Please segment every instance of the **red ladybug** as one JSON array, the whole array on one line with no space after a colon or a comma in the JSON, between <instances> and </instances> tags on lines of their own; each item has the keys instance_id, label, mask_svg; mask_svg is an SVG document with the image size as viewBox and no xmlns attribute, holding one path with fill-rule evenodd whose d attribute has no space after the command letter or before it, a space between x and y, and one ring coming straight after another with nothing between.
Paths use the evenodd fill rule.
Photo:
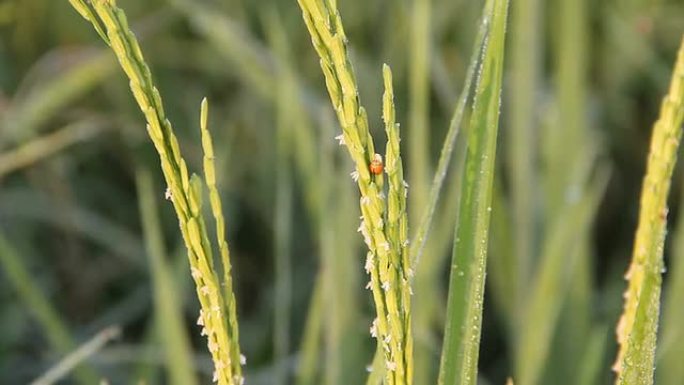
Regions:
<instances>
[{"instance_id":1,"label":"red ladybug","mask_svg":"<svg viewBox=\"0 0 684 385\"><path fill-rule=\"evenodd\" d=\"M370 169L371 173L375 175L379 175L383 173L384 167L382 157L381 155L376 153L373 158L373 159L370 164Z\"/></svg>"}]
</instances>

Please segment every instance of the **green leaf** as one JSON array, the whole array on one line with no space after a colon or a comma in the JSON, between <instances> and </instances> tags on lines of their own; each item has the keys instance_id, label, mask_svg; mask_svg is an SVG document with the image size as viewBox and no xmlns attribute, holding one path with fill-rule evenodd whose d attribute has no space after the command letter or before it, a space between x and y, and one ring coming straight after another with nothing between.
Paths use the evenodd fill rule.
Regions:
<instances>
[{"instance_id":1,"label":"green leaf","mask_svg":"<svg viewBox=\"0 0 684 385\"><path fill-rule=\"evenodd\" d=\"M492 26L480 71L471 120L459 217L456 228L451 268L444 342L438 384L475 384L477 379L477 366L481 331L489 224L491 209L492 192L503 72L505 36L508 7L508 0L497 0L494 4Z\"/></svg>"}]
</instances>

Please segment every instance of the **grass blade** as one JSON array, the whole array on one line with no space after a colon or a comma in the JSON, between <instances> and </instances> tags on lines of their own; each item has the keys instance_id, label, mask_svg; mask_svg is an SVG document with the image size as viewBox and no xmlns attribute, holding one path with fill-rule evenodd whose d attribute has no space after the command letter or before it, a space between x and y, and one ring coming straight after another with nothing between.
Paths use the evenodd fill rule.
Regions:
<instances>
[{"instance_id":1,"label":"grass blade","mask_svg":"<svg viewBox=\"0 0 684 385\"><path fill-rule=\"evenodd\" d=\"M416 335L415 356L415 382L420 383L435 382L437 367L434 357L440 343L434 336L435 325L441 325L443 318L438 299L440 297L439 276L453 232L448 229L453 229L453 224L456 220L453 214L458 208L460 186L456 183L452 188L457 192L450 195L441 212L448 213L440 218L435 213L449 167L453 163L456 170L452 171L456 177L461 174L464 161L464 152L456 152L460 155L452 162L452 156L464 117L465 109L471 93L471 88L484 46L484 41L491 24L492 1L488 0L483 8L467 69L465 74L463 87L457 100L443 144L426 203L420 205L422 213L410 247L411 264L416 274L414 281L414 290L416 294L414 302L414 331ZM433 221L437 223L434 227L436 231L432 231ZM430 258L421 258L425 252ZM427 244L430 235L432 242ZM417 199L412 204L417 205ZM453 209L449 206L454 205Z\"/></svg>"},{"instance_id":2,"label":"grass blade","mask_svg":"<svg viewBox=\"0 0 684 385\"><path fill-rule=\"evenodd\" d=\"M0 195L0 212L6 217L14 220L27 219L59 228L71 232L99 245L110 252L124 263L144 269L144 248L138 237L123 226L86 208L74 206L68 206L64 208L64 212L54 210L55 200L44 194L24 188L16 188L12 189L6 188Z\"/></svg>"},{"instance_id":3,"label":"grass blade","mask_svg":"<svg viewBox=\"0 0 684 385\"><path fill-rule=\"evenodd\" d=\"M75 367L100 350L110 341L117 338L121 335L121 329L117 326L112 326L103 330L70 354L65 357L57 364L51 368L39 378L33 381L30 385L51 385L56 383L65 377Z\"/></svg>"},{"instance_id":4,"label":"grass blade","mask_svg":"<svg viewBox=\"0 0 684 385\"><path fill-rule=\"evenodd\" d=\"M191 25L215 47L220 55L230 61L231 65L235 67L245 81L259 94L269 98L275 95L272 91L276 81L270 64L270 56L265 48L258 43L256 39L248 35L246 31L241 30L237 23L221 13L220 10L205 3L200 3L190 0L170 0L171 4L187 16Z\"/></svg>"},{"instance_id":5,"label":"grass blade","mask_svg":"<svg viewBox=\"0 0 684 385\"><path fill-rule=\"evenodd\" d=\"M426 202L420 205L422 211L420 221L414 234L410 248L411 263L416 275L414 281L414 290L416 294L414 302L414 332L416 336L415 353L415 382L420 383L435 382L437 367L434 357L440 342L434 336L435 325L440 325L443 319L438 298L441 290L438 284L440 272L447 254L445 250L449 247L455 217L452 213L457 212L460 187L457 183L452 187L456 193L450 195L442 211L447 214L440 220L439 215L435 215L444 182L452 163L456 169L453 175L460 175L464 161L463 152L456 152L460 155L452 162L452 156L463 121L466 106L471 94L471 88L483 49L485 37L491 24L492 1L488 0L483 8L467 69L465 74L463 87L455 105L447 132L444 138L440 155ZM430 258L421 258L425 252ZM433 239L431 243L427 243L429 236ZM438 231L433 231L433 222L437 223L434 227ZM455 205L453 210L449 205Z\"/></svg>"},{"instance_id":6,"label":"grass blade","mask_svg":"<svg viewBox=\"0 0 684 385\"><path fill-rule=\"evenodd\" d=\"M508 0L497 0L494 4L491 30L481 66L471 120L460 210L455 234L453 258L451 267L444 342L438 383L442 385L461 384L475 384L477 380L477 368L481 330L487 249L496 149L504 59L505 32L508 10Z\"/></svg>"},{"instance_id":7,"label":"grass blade","mask_svg":"<svg viewBox=\"0 0 684 385\"><path fill-rule=\"evenodd\" d=\"M556 7L551 7L554 24L558 25L556 43L552 48L554 58L555 90L557 101L543 119L546 123L543 127L541 146L535 150L544 156L541 163L538 185L545 186L540 223L544 225L538 229L555 229L558 218L563 217L567 205L578 199L585 199L586 194L593 194L588 175L595 169L594 164L601 147L597 145L599 137L592 129L587 107L588 71L586 64L589 58L588 41L588 21L587 2L583 0L561 0ZM575 384L581 358L589 343L587 339L591 332L592 259L591 222L586 222L582 226L565 231L582 234L566 247L564 255L541 254L530 266L548 266L547 258L567 259L573 262L559 269L572 268L571 272L558 273L562 283L546 294L556 297L555 302L562 303L560 313L554 303L548 303L549 308L535 315L525 314L521 317L520 332L537 334L535 345L549 351L533 358L542 361L532 364L532 359L523 355L516 357L519 367L531 367L537 365L546 377L538 377L538 373L519 378L520 385L526 385L525 380L532 379L538 383L556 382L560 385ZM529 270L521 278L520 290L524 293L526 281L537 282L542 278L531 276ZM546 334L536 333L552 324L550 330L555 330L553 339L549 341ZM541 230L541 243L544 248L553 234L546 234ZM524 321L525 317L538 317L533 324ZM518 349L525 350L527 341L519 343ZM517 298L522 303L528 300L522 295ZM604 183L596 179L594 183ZM541 325L543 329L534 329Z\"/></svg>"},{"instance_id":8,"label":"grass blade","mask_svg":"<svg viewBox=\"0 0 684 385\"><path fill-rule=\"evenodd\" d=\"M5 271L6 276L21 300L34 317L43 330L47 339L54 350L63 354L71 352L76 346L70 332L51 303L40 289L34 284L31 276L18 253L1 233L0 236L0 265ZM79 383L88 385L97 382L99 376L88 366L79 365L74 374Z\"/></svg>"},{"instance_id":9,"label":"grass blade","mask_svg":"<svg viewBox=\"0 0 684 385\"><path fill-rule=\"evenodd\" d=\"M431 0L413 0L411 7L411 32L409 68L409 79L410 97L408 143L410 156L408 160L409 182L412 187L412 191L410 203L411 211L411 216L416 221L427 203L428 193L428 177L430 170L430 110L430 81L430 58L432 54L431 27Z\"/></svg>"},{"instance_id":10,"label":"grass blade","mask_svg":"<svg viewBox=\"0 0 684 385\"><path fill-rule=\"evenodd\" d=\"M466 73L464 85L451 118L448 130L443 143L438 162L431 186L427 205L423 213L411 245L410 254L413 268L416 268L421 257L426 243L444 181L446 177L454 147L463 119L466 105L471 91L471 87L487 35L491 24L494 0L487 0L481 19Z\"/></svg>"},{"instance_id":11,"label":"grass blade","mask_svg":"<svg viewBox=\"0 0 684 385\"><path fill-rule=\"evenodd\" d=\"M591 385L599 384L600 375L605 359L608 342L607 333L608 329L605 325L593 327L587 339L587 343L581 356L579 368L579 373L576 380L578 384Z\"/></svg>"},{"instance_id":12,"label":"grass blade","mask_svg":"<svg viewBox=\"0 0 684 385\"><path fill-rule=\"evenodd\" d=\"M509 104L510 116L510 133L507 138L507 172L510 180L511 190L512 225L511 229L517 280L518 285L525 285L530 275L534 247L535 209L535 171L534 167L535 151L535 95L538 89L539 70L541 61L540 48L540 16L542 12L539 0L519 0L512 3L511 12L511 83ZM524 292L524 287L516 287L513 293L519 302L519 295Z\"/></svg>"},{"instance_id":13,"label":"grass blade","mask_svg":"<svg viewBox=\"0 0 684 385\"><path fill-rule=\"evenodd\" d=\"M551 226L544 245L540 265L530 290L531 294L522 316L519 340L516 344L516 378L518 383L524 385L538 384L546 365L552 339L564 301L564 297L559 298L559 294L565 294L573 276L572 272L581 256L582 249L572 247L586 237L600 198L607 182L607 172L603 171L597 175L591 191L582 198L564 206L555 221Z\"/></svg>"},{"instance_id":14,"label":"grass blade","mask_svg":"<svg viewBox=\"0 0 684 385\"><path fill-rule=\"evenodd\" d=\"M289 349L290 316L292 296L292 262L291 247L293 220L293 185L291 175L291 166L289 158L289 150L291 146L289 138L293 120L288 110L290 86L287 78L280 80L277 101L276 165L275 208L274 218L275 234L275 249L274 256L275 276L274 291L275 303L274 326L274 343L275 357L277 368L274 380L274 385L285 385L287 381L287 368L285 364Z\"/></svg>"},{"instance_id":15,"label":"grass blade","mask_svg":"<svg viewBox=\"0 0 684 385\"><path fill-rule=\"evenodd\" d=\"M181 385L193 385L198 383L193 368L192 349L182 321L183 317L182 304L178 303L179 293L167 260L163 237L155 200L156 196L151 174L147 169L140 167L136 173L136 182L139 199L139 206L145 243L147 251L153 288L155 319L160 341L164 352L169 375L168 379L170 384Z\"/></svg>"},{"instance_id":16,"label":"grass blade","mask_svg":"<svg viewBox=\"0 0 684 385\"><path fill-rule=\"evenodd\" d=\"M660 116L653 130L647 168L642 188L639 219L635 240L632 262L626 275L629 282L625 297L624 310L617 327L617 338L620 345L617 360L613 368L617 374L616 384L620 385L653 384L656 338L660 307L661 275L664 269L663 252L667 215L667 199L681 134L684 117L684 39L681 44L672 77L669 93L662 102Z\"/></svg>"},{"instance_id":17,"label":"grass blade","mask_svg":"<svg viewBox=\"0 0 684 385\"><path fill-rule=\"evenodd\" d=\"M32 88L22 98L15 98L9 109L5 111L0 121L0 144L9 143L20 143L29 139L37 133L42 125L71 102L94 88L102 81L112 74L116 67L116 62L103 51L89 55L56 77L41 82L39 87Z\"/></svg>"},{"instance_id":18,"label":"grass blade","mask_svg":"<svg viewBox=\"0 0 684 385\"><path fill-rule=\"evenodd\" d=\"M0 179L12 172L25 167L49 157L77 143L88 141L97 137L98 134L102 133L106 126L102 121L86 119L86 120L74 122L67 125L57 131L41 136L17 147L0 154Z\"/></svg>"},{"instance_id":19,"label":"grass blade","mask_svg":"<svg viewBox=\"0 0 684 385\"><path fill-rule=\"evenodd\" d=\"M316 279L308 308L308 312L302 338L294 384L297 385L314 385L319 383L316 379L318 371L319 356L321 351L321 331L323 324L324 314L324 299L323 292L324 286L323 277L323 273L319 272Z\"/></svg>"}]
</instances>

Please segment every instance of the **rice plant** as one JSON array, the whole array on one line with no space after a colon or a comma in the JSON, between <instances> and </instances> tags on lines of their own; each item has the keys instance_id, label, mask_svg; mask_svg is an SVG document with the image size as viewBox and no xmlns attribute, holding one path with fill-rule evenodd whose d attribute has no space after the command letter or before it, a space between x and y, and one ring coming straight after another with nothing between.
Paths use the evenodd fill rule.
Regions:
<instances>
[{"instance_id":1,"label":"rice plant","mask_svg":"<svg viewBox=\"0 0 684 385\"><path fill-rule=\"evenodd\" d=\"M660 298L663 268L663 246L668 213L667 200L684 121L684 41L683 39L674 68L669 92L662 102L660 116L653 129L648 164L641 195L639 225L635 238L632 261L625 277L629 282L629 286L624 296L625 300L624 310L617 327L617 336L620 347L614 369L617 374L616 384L652 384L654 379L656 340L660 310Z\"/></svg>"},{"instance_id":2,"label":"rice plant","mask_svg":"<svg viewBox=\"0 0 684 385\"><path fill-rule=\"evenodd\" d=\"M675 164L684 120L684 50L681 24L684 8L680 3L570 0L408 0L403 2L314 0L218 1L33 0L0 2L0 293L0 383L93 383L303 385L515 384L519 385L680 384L683 375L684 240L682 172ZM89 23L77 23L74 9Z\"/></svg>"},{"instance_id":3,"label":"rice plant","mask_svg":"<svg viewBox=\"0 0 684 385\"><path fill-rule=\"evenodd\" d=\"M206 99L202 101L200 124L204 157L203 165L204 181L195 174L189 176L186 164L180 153L180 149L171 124L166 118L160 95L153 84L151 74L135 37L129 29L125 14L116 5L115 1L95 1L91 3L75 0L70 3L82 16L92 23L97 32L112 49L129 79L131 90L147 120L148 133L160 156L162 170L168 185L166 197L173 203L188 252L191 274L195 282L197 295L201 305L197 324L202 327L202 335L206 335L208 351L212 354L214 366L214 381L220 384L244 384L241 367L245 360L239 349L235 297L232 289L231 266L227 243L224 239L225 227L220 198L217 190L212 139L207 127L208 105ZM203 182L208 186L211 211L214 216L222 273L222 278L215 268L213 254L202 209L203 201Z\"/></svg>"},{"instance_id":4,"label":"rice plant","mask_svg":"<svg viewBox=\"0 0 684 385\"><path fill-rule=\"evenodd\" d=\"M355 165L352 177L358 183L361 194L360 205L362 220L359 230L363 235L368 251L365 268L370 277L368 285L372 292L376 310L376 317L370 328L370 333L378 342L378 351L384 354L386 384L411 384L413 375L413 343L410 313L411 279L413 274L409 262L408 223L406 210L407 184L403 177L403 167L400 155L398 125L395 120L392 74L388 66L382 67L385 90L383 101L383 118L385 122L387 139L385 158L375 152L373 138L370 133L365 109L360 105L355 77L346 49L346 38L339 13L334 2L326 3L319 1L300 1L304 19L319 57L329 94L342 128L342 134L338 136L340 143L346 146ZM384 190L384 172L388 179L388 191Z\"/></svg>"}]
</instances>

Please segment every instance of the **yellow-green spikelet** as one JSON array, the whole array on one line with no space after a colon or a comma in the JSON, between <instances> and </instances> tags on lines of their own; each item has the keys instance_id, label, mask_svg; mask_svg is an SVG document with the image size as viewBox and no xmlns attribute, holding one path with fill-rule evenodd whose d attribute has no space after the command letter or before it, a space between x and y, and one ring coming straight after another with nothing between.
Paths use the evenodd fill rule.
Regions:
<instances>
[{"instance_id":1,"label":"yellow-green spikelet","mask_svg":"<svg viewBox=\"0 0 684 385\"><path fill-rule=\"evenodd\" d=\"M639 223L636 234L632 260L626 276L629 282L625 297L624 309L617 328L617 338L620 346L617 359L613 368L617 374L616 384L652 384L653 375L662 273L664 265L663 258L663 249L666 230L667 208L667 199L682 132L682 125L684 121L684 40L682 40L668 93L662 102L659 119L655 124L652 135L646 174L642 188L640 207Z\"/></svg>"},{"instance_id":2,"label":"yellow-green spikelet","mask_svg":"<svg viewBox=\"0 0 684 385\"><path fill-rule=\"evenodd\" d=\"M387 384L412 384L412 346L410 318L410 289L406 233L405 192L398 142L398 127L394 122L391 82L391 75L388 68L384 69L386 89L385 108L388 125L388 158L392 163L387 171L390 179L390 198L385 198L383 175L373 175L369 170L369 165L375 154L373 140L370 134L365 110L360 106L355 78L346 50L346 38L335 0L299 0L304 19L319 57L327 88L343 132L343 140L356 167L355 175L361 193L360 204L362 215L361 231L368 247L366 269L370 276L369 286L373 293L377 316L372 329L385 356ZM393 207L388 213L387 199Z\"/></svg>"},{"instance_id":3,"label":"yellow-green spikelet","mask_svg":"<svg viewBox=\"0 0 684 385\"><path fill-rule=\"evenodd\" d=\"M224 274L224 291L214 267L211 247L202 213L202 181L197 175L189 177L187 167L180 153L180 148L170 123L166 118L159 93L153 84L151 74L135 37L130 31L123 11L117 8L114 0L69 0L79 13L91 22L114 52L122 68L130 80L130 88L148 123L147 130L160 157L162 169L179 222L181 233L187 248L192 274L201 308L198 324L202 326L202 334L207 335L208 345L215 367L214 381L222 385L238 385L244 382L241 371L234 297L231 289L230 268L226 242L222 240L224 224L223 218L220 214L220 206L215 186L211 140L206 127L206 104L203 109L202 131L204 148L211 154L205 160L205 174L209 182L212 210L216 218Z\"/></svg>"}]
</instances>

